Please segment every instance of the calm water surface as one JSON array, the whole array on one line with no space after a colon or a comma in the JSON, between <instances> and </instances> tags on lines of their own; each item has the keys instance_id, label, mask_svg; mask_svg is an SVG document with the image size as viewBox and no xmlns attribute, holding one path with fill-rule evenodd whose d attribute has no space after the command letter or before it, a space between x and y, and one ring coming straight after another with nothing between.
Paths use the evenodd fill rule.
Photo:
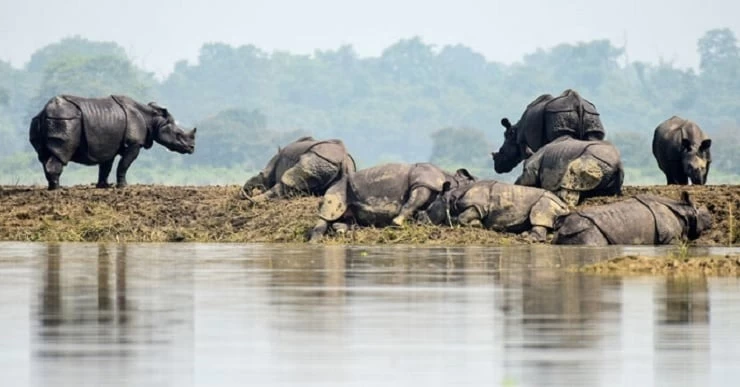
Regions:
<instances>
[{"instance_id":1,"label":"calm water surface","mask_svg":"<svg viewBox=\"0 0 740 387\"><path fill-rule=\"evenodd\" d=\"M91 386L114 385L145 386L232 385L402 386L467 385L504 386L738 386L740 374L740 280L733 278L604 278L567 272L563 267L629 253L659 254L663 249L609 248L597 249L532 246L491 248L446 248L175 244L36 244L0 243L0 367L4 386ZM714 254L740 250L715 249Z\"/></svg>"}]
</instances>

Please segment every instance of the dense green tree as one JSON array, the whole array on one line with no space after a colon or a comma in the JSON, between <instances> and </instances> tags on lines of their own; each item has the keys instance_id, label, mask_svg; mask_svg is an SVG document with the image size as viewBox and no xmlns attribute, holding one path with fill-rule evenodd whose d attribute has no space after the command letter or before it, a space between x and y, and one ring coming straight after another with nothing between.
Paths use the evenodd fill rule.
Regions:
<instances>
[{"instance_id":1,"label":"dense green tree","mask_svg":"<svg viewBox=\"0 0 740 387\"><path fill-rule=\"evenodd\" d=\"M490 153L503 141L502 116L516 120L530 101L544 93L557 94L570 87L597 105L609 139L619 146L628 170L627 182L662 183L663 179L652 156L650 143L655 126L674 114L697 121L716 140L713 146L713 181L731 181L740 177L737 139L740 126L740 63L737 40L731 29L708 30L696 44L702 62L699 71L677 67L672 63L628 62L623 49L603 39L538 49L510 65L489 61L466 45L435 46L417 37L401 40L385 49L379 57L361 57L348 44L335 50L318 50L308 55L264 51L252 45L234 46L216 42L202 45L196 62L177 62L173 71L162 83L135 66L120 46L111 42L96 42L73 36L38 50L25 68L17 69L0 60L0 130L4 152L0 161L0 180L7 164L17 168L33 158L27 139L28 121L51 96L62 93L95 96L119 93L166 105L184 126L199 126L195 155L179 157L158 146L140 156L132 178L140 182L221 183L261 168L278 147L306 133L318 138L342 138L361 168L392 160L412 162L431 160L450 169L465 166L481 176L492 177ZM511 180L519 171L495 178ZM14 170L11 175L26 176Z\"/></svg>"},{"instance_id":2,"label":"dense green tree","mask_svg":"<svg viewBox=\"0 0 740 387\"><path fill-rule=\"evenodd\" d=\"M29 72L42 74L46 69L46 67L54 62L64 61L68 58L111 56L127 60L128 57L124 49L116 43L112 42L99 42L93 41L77 36L62 39L62 40L56 43L50 44L36 51L32 56L26 67Z\"/></svg>"}]
</instances>

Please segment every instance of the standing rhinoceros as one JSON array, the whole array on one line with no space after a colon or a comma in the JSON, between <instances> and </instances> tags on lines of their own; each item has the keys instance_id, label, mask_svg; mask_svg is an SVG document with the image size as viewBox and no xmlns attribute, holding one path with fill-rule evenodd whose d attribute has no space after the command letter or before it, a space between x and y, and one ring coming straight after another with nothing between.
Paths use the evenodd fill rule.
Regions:
<instances>
[{"instance_id":1,"label":"standing rhinoceros","mask_svg":"<svg viewBox=\"0 0 740 387\"><path fill-rule=\"evenodd\" d=\"M706 135L697 124L687 119L683 119L677 116L673 116L659 125L655 130L653 140L653 153L658 163L659 168L664 172L668 184L687 185L690 179L692 184L701 185L705 184L708 176L711 159L710 149L712 141Z\"/></svg>"},{"instance_id":2,"label":"standing rhinoceros","mask_svg":"<svg viewBox=\"0 0 740 387\"><path fill-rule=\"evenodd\" d=\"M621 191L624 175L620 154L616 147L606 141L585 141L563 136L542 147L524 162L523 171L514 184L543 188L555 193L569 205L574 206L578 204L581 199L596 196L619 195Z\"/></svg>"},{"instance_id":3,"label":"standing rhinoceros","mask_svg":"<svg viewBox=\"0 0 740 387\"><path fill-rule=\"evenodd\" d=\"M430 221L435 224L440 224L456 222L464 226L480 226L502 232L521 232L530 231L530 236L537 241L546 241L547 231L553 228L556 218L569 213L568 206L560 199L551 192L539 188L515 185L493 180L482 180L472 184L455 188L445 182L443 192L429 207L426 213Z\"/></svg>"},{"instance_id":4,"label":"standing rhinoceros","mask_svg":"<svg viewBox=\"0 0 740 387\"><path fill-rule=\"evenodd\" d=\"M326 232L330 224L343 225L346 220L352 215L359 225L381 227L391 225L402 225L406 219L413 217L419 211L425 209L446 184L455 187L467 185L475 181L475 177L471 176L466 169L459 169L454 176L429 163L405 164L397 163L389 163L365 169L346 175L327 190L319 207L319 221L311 232L310 241L316 241Z\"/></svg>"},{"instance_id":5,"label":"standing rhinoceros","mask_svg":"<svg viewBox=\"0 0 740 387\"><path fill-rule=\"evenodd\" d=\"M285 196L290 193L299 193L315 195L323 195L330 186L347 173L356 171L356 166L353 159L346 149L342 141L337 139L317 140L309 136L300 138L285 147L278 150L262 171L248 180L242 188L240 196L244 199L249 199L254 203ZM251 197L254 188L265 191L259 195Z\"/></svg>"},{"instance_id":6,"label":"standing rhinoceros","mask_svg":"<svg viewBox=\"0 0 740 387\"><path fill-rule=\"evenodd\" d=\"M85 98L66 95L60 95L50 99L44 107L32 120L29 131L29 139L43 166L49 190L58 189L60 176L64 167L70 161L86 165L99 165L99 174L97 187L104 188L109 186L107 181L116 155L121 155L116 174L118 187L124 187L126 183L126 172L142 148L149 149L155 141L178 153L194 153L196 128L186 133L176 123L169 111L153 102L145 105L125 96L111 96L104 98Z\"/></svg>"},{"instance_id":7,"label":"standing rhinoceros","mask_svg":"<svg viewBox=\"0 0 740 387\"><path fill-rule=\"evenodd\" d=\"M527 106L519 121L515 125L511 124L508 118L503 118L500 123L505 127L504 142L498 152L492 153L495 171L499 174L509 172L523 160L529 157L540 148L546 144L561 136L568 136L583 140L604 140L605 132L598 113L594 105L582 97L574 90L566 89L558 98L548 94L541 95Z\"/></svg>"},{"instance_id":8,"label":"standing rhinoceros","mask_svg":"<svg viewBox=\"0 0 740 387\"><path fill-rule=\"evenodd\" d=\"M598 246L605 245L654 245L669 244L684 238L694 240L700 237L701 233L712 227L712 217L706 207L697 208L690 200L688 193L683 192L681 201L674 200L654 195L639 195L623 201L579 210L557 220L553 244L586 245Z\"/></svg>"}]
</instances>

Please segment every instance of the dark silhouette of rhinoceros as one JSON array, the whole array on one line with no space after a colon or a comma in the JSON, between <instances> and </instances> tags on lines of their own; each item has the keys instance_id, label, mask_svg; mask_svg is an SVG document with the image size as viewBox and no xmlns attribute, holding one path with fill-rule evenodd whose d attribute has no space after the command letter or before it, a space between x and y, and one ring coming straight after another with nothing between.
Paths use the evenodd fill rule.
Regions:
<instances>
[{"instance_id":1,"label":"dark silhouette of rhinoceros","mask_svg":"<svg viewBox=\"0 0 740 387\"><path fill-rule=\"evenodd\" d=\"M255 203L294 194L323 195L332 184L348 173L357 171L355 163L342 141L337 139L315 140L312 136L302 137L282 148L272 157L263 170L246 181L240 193L241 198L250 200ZM263 192L258 195L251 196L255 189Z\"/></svg>"},{"instance_id":2,"label":"dark silhouette of rhinoceros","mask_svg":"<svg viewBox=\"0 0 740 387\"><path fill-rule=\"evenodd\" d=\"M498 152L492 153L496 173L508 173L523 160L529 157L543 146L561 136L567 136L583 140L604 140L605 132L596 107L590 102L571 89L566 89L558 98L548 94L541 95L528 105L518 122L512 125L508 118L503 118L500 123L505 127L504 142Z\"/></svg>"},{"instance_id":3,"label":"dark silhouette of rhinoceros","mask_svg":"<svg viewBox=\"0 0 740 387\"><path fill-rule=\"evenodd\" d=\"M143 104L125 96L111 96L103 98L86 98L67 95L59 95L50 99L39 113L32 119L29 131L29 139L43 166L49 190L59 188L59 178L64 167L70 161L86 165L99 165L99 173L97 187L104 188L109 186L107 181L116 155L121 155L116 174L118 188L126 186L126 172L142 148L149 149L156 141L175 153L194 153L196 128L186 133L177 125L173 116L164 108L153 102Z\"/></svg>"},{"instance_id":4,"label":"dark silhouette of rhinoceros","mask_svg":"<svg viewBox=\"0 0 740 387\"><path fill-rule=\"evenodd\" d=\"M331 224L338 231L347 229L347 222L353 219L361 226L372 226L383 227L391 225L399 226L425 209L442 190L445 184L455 187L467 185L476 180L466 169L460 169L453 175L430 163L405 164L401 163L388 163L350 173L333 184L323 196L319 209L319 220L311 232L310 238L312 242L318 241L326 232Z\"/></svg>"},{"instance_id":5,"label":"dark silhouette of rhinoceros","mask_svg":"<svg viewBox=\"0 0 740 387\"><path fill-rule=\"evenodd\" d=\"M652 146L654 155L660 168L664 173L669 184L687 185L690 179L692 184L699 185L706 184L708 174L711 161L710 147L712 142L695 122L677 116L673 116L662 123L655 129Z\"/></svg>"},{"instance_id":6,"label":"dark silhouette of rhinoceros","mask_svg":"<svg viewBox=\"0 0 740 387\"><path fill-rule=\"evenodd\" d=\"M530 232L530 237L537 241L545 241L548 230L552 229L555 221L558 217L569 213L568 205L551 192L539 188L509 184L493 180L483 180L455 188L448 183L444 184L443 191L425 212L429 220L434 224L457 223L464 226L476 226L506 232Z\"/></svg>"},{"instance_id":7,"label":"dark silhouette of rhinoceros","mask_svg":"<svg viewBox=\"0 0 740 387\"><path fill-rule=\"evenodd\" d=\"M680 201L653 195L638 195L629 199L606 205L596 206L574 211L556 221L553 243L558 244L599 246L604 245L657 245L670 244L684 239L695 240L712 227L712 216L706 207L696 208L687 193L683 192Z\"/></svg>"},{"instance_id":8,"label":"dark silhouette of rhinoceros","mask_svg":"<svg viewBox=\"0 0 740 387\"><path fill-rule=\"evenodd\" d=\"M607 141L585 141L563 136L542 147L524 162L523 171L514 184L544 188L555 193L569 205L576 206L583 198L598 196L620 195L624 177L624 173L619 150Z\"/></svg>"}]
</instances>

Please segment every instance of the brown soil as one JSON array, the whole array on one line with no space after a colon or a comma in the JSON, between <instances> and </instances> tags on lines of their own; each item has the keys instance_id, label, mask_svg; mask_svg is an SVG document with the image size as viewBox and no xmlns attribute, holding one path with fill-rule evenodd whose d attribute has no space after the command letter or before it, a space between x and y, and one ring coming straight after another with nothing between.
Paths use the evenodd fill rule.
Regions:
<instances>
[{"instance_id":1,"label":"brown soil","mask_svg":"<svg viewBox=\"0 0 740 387\"><path fill-rule=\"evenodd\" d=\"M0 240L27 241L106 241L139 242L188 241L207 242L276 242L305 243L307 233L315 222L319 198L307 197L276 201L251 208L248 203L237 198L238 186L148 186L138 185L120 189L96 189L90 186L76 186L50 192L41 187L0 186ZM327 238L325 243L382 244L418 244L457 245L464 244L493 245L530 243L526 237L478 229L411 225L403 228L355 229L344 236ZM695 243L698 245L728 245L730 237L730 209L731 205L734 221L732 243L740 242L740 186L694 186L688 187L641 186L624 188L625 196L648 192L678 199L681 189L687 190L698 204L707 205L714 215L715 227ZM588 206L616 201L621 198L609 197L590 199L580 206Z\"/></svg>"},{"instance_id":2,"label":"brown soil","mask_svg":"<svg viewBox=\"0 0 740 387\"><path fill-rule=\"evenodd\" d=\"M737 276L740 272L740 255L713 256L701 257L681 257L677 255L662 257L648 257L631 255L615 258L582 267L577 271L602 275L624 276L629 275L700 275L723 276Z\"/></svg>"}]
</instances>

